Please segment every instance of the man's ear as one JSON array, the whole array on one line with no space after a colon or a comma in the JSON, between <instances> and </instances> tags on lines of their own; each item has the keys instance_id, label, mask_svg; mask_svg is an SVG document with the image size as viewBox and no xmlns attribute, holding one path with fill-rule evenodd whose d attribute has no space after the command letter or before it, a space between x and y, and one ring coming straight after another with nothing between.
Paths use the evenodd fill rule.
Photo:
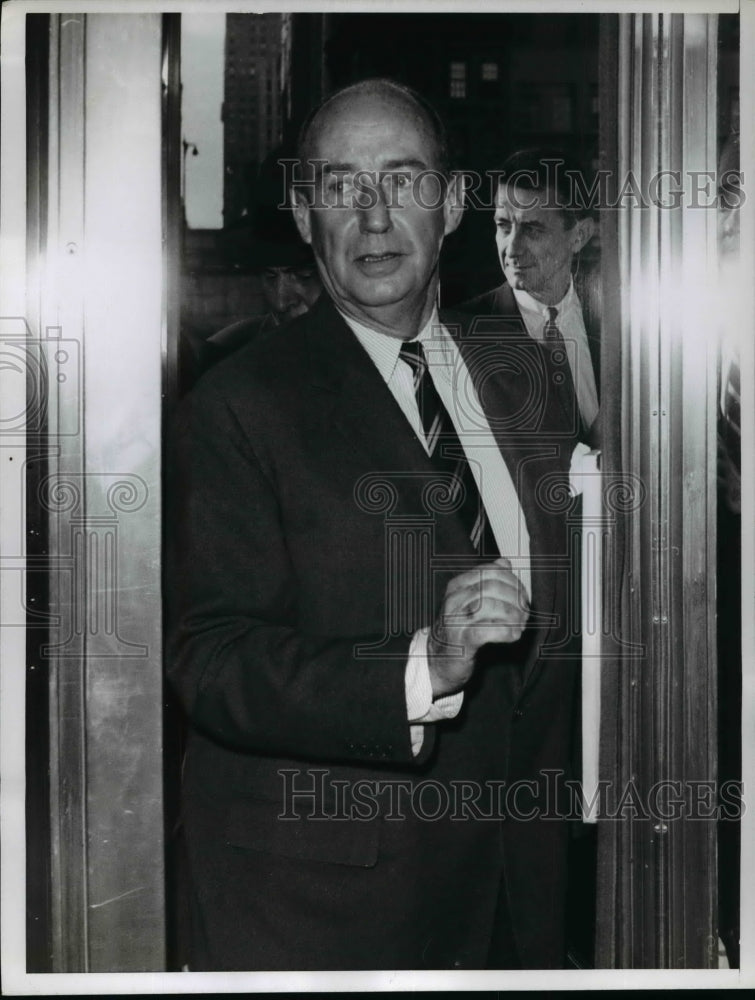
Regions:
<instances>
[{"instance_id":1,"label":"man's ear","mask_svg":"<svg viewBox=\"0 0 755 1000\"><path fill-rule=\"evenodd\" d=\"M465 180L462 172L452 172L449 178L446 197L443 208L445 224L444 235L452 233L460 224L465 208Z\"/></svg>"},{"instance_id":2,"label":"man's ear","mask_svg":"<svg viewBox=\"0 0 755 1000\"><path fill-rule=\"evenodd\" d=\"M572 229L571 238L571 248L573 253L579 253L588 243L595 233L595 220L590 217L584 217L576 222Z\"/></svg>"},{"instance_id":3,"label":"man's ear","mask_svg":"<svg viewBox=\"0 0 755 1000\"><path fill-rule=\"evenodd\" d=\"M311 234L310 206L302 192L292 188L290 191L293 217L301 238L305 243L310 244L312 239Z\"/></svg>"}]
</instances>

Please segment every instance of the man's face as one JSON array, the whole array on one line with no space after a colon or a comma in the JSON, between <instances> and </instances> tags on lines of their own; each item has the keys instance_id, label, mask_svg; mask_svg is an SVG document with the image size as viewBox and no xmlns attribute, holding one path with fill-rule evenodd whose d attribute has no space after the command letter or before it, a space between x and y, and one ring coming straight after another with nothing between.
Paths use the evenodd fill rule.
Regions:
<instances>
[{"instance_id":1,"label":"man's face","mask_svg":"<svg viewBox=\"0 0 755 1000\"><path fill-rule=\"evenodd\" d=\"M579 220L568 229L565 214L556 207L547 205L547 193L502 185L497 192L495 219L497 247L504 275L512 288L526 291L536 299L546 305L556 305L563 297L569 288L572 258L589 240L593 232L593 221L587 218Z\"/></svg>"},{"instance_id":2,"label":"man's face","mask_svg":"<svg viewBox=\"0 0 755 1000\"><path fill-rule=\"evenodd\" d=\"M281 324L308 311L318 298L322 287L315 267L298 266L300 267L285 266L287 267L267 267L262 273L262 289L266 301L277 322Z\"/></svg>"},{"instance_id":3,"label":"man's face","mask_svg":"<svg viewBox=\"0 0 755 1000\"><path fill-rule=\"evenodd\" d=\"M405 339L414 336L429 317L436 297L438 260L443 238L460 223L462 209L460 196L443 192L438 176L423 173L437 168L435 144L426 124L416 109L399 97L384 92L379 94L348 94L325 109L312 136L309 157L328 161L316 174L316 185L324 203L311 205L295 195L295 216L302 238L312 246L324 285L338 307L347 315L385 333Z\"/></svg>"}]
</instances>

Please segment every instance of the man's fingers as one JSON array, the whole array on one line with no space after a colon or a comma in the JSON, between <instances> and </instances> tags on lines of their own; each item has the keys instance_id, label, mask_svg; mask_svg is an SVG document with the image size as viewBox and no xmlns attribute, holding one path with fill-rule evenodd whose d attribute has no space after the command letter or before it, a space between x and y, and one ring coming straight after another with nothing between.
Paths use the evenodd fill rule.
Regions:
<instances>
[{"instance_id":1,"label":"man's fingers","mask_svg":"<svg viewBox=\"0 0 755 1000\"><path fill-rule=\"evenodd\" d=\"M466 571L453 578L446 587L446 598L450 597L460 592L479 587L487 581L494 580L507 581L518 586L518 579L512 570L509 560L502 558L489 564Z\"/></svg>"},{"instance_id":2,"label":"man's fingers","mask_svg":"<svg viewBox=\"0 0 755 1000\"><path fill-rule=\"evenodd\" d=\"M457 594L453 602L461 601L465 605L479 606L482 602L490 600L503 601L523 610L528 610L527 592L516 577L512 574L510 578L505 579L489 578L481 583L479 587L472 587Z\"/></svg>"},{"instance_id":3,"label":"man's fingers","mask_svg":"<svg viewBox=\"0 0 755 1000\"><path fill-rule=\"evenodd\" d=\"M477 606L485 599L490 598L506 601L523 609L528 609L529 605L526 590L514 574L508 571L505 575L495 574L490 574L451 593L447 593L443 609L443 615L452 614L462 607Z\"/></svg>"},{"instance_id":4,"label":"man's fingers","mask_svg":"<svg viewBox=\"0 0 755 1000\"><path fill-rule=\"evenodd\" d=\"M444 613L443 620L447 626L459 628L478 628L485 625L520 627L525 625L529 614L526 609L509 600L489 596L477 601L470 601L462 604L451 612Z\"/></svg>"},{"instance_id":5,"label":"man's fingers","mask_svg":"<svg viewBox=\"0 0 755 1000\"><path fill-rule=\"evenodd\" d=\"M489 643L513 643L520 639L524 631L524 623L503 615L499 621L489 620L471 624L459 630L458 634L450 633L448 638L452 643L457 644L464 650L463 655L467 657L473 656L480 647Z\"/></svg>"},{"instance_id":6,"label":"man's fingers","mask_svg":"<svg viewBox=\"0 0 755 1000\"><path fill-rule=\"evenodd\" d=\"M522 635L523 629L514 626L492 625L481 627L473 635L472 647L474 651L489 643L509 643L516 642Z\"/></svg>"},{"instance_id":7,"label":"man's fingers","mask_svg":"<svg viewBox=\"0 0 755 1000\"><path fill-rule=\"evenodd\" d=\"M509 560L504 557L498 557L496 560L476 566L457 575L447 584L447 592L452 592L457 589L465 587L480 581L483 576L490 574L494 574L511 569L511 564Z\"/></svg>"}]
</instances>

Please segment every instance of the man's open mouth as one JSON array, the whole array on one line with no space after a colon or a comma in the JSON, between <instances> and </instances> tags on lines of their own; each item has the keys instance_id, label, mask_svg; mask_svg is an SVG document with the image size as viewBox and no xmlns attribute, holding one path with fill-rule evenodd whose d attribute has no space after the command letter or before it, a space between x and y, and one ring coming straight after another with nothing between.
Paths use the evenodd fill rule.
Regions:
<instances>
[{"instance_id":1,"label":"man's open mouth","mask_svg":"<svg viewBox=\"0 0 755 1000\"><path fill-rule=\"evenodd\" d=\"M360 255L357 259L358 262L365 263L379 263L397 258L401 256L401 254L396 252L385 252L383 253L373 253Z\"/></svg>"}]
</instances>

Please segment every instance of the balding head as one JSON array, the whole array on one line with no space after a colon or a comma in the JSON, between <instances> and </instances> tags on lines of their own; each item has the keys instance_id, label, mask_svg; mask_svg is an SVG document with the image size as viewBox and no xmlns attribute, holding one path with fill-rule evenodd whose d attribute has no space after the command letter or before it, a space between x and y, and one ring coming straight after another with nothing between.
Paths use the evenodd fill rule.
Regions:
<instances>
[{"instance_id":1,"label":"balding head","mask_svg":"<svg viewBox=\"0 0 755 1000\"><path fill-rule=\"evenodd\" d=\"M425 133L433 150L433 160L431 168L447 176L450 168L447 132L443 121L429 102L413 89L387 78L371 78L346 86L331 95L311 113L301 128L297 145L298 157L302 164L320 156L318 138L331 116L351 107L356 109L363 98L381 103L388 108L401 109L413 119L417 129Z\"/></svg>"}]
</instances>

